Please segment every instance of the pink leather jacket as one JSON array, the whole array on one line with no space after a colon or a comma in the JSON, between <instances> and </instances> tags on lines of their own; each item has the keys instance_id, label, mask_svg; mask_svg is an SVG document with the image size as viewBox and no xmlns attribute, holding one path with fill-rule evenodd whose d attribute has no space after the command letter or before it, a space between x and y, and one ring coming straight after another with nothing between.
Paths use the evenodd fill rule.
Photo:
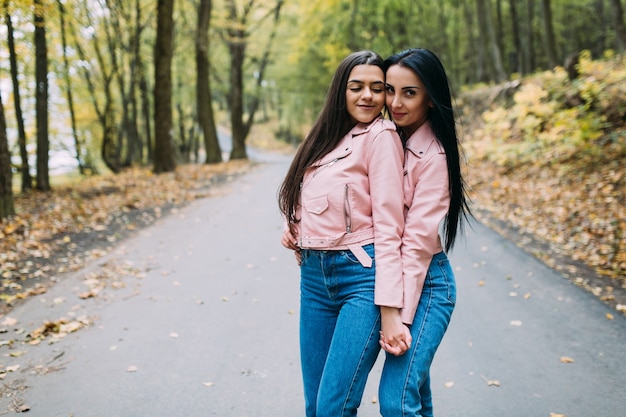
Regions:
<instances>
[{"instance_id":1,"label":"pink leather jacket","mask_svg":"<svg viewBox=\"0 0 626 417\"><path fill-rule=\"evenodd\" d=\"M376 266L376 304L402 308L403 299L402 282L402 269L400 247L404 223L402 194L403 172L403 153L401 141L392 122L380 117L368 125L358 124L342 138L338 146L308 170L303 180L301 195L301 206L296 214L300 220L296 225L298 246L305 249L334 250L349 249L363 266L370 267L373 261L361 247L374 242Z\"/></svg>"},{"instance_id":2,"label":"pink leather jacket","mask_svg":"<svg viewBox=\"0 0 626 417\"><path fill-rule=\"evenodd\" d=\"M409 324L413 322L428 269L433 256L443 250L439 235L439 225L449 211L450 199L446 153L432 131L430 122L426 122L407 140L405 155L405 172L404 189L405 223L401 251L402 255L404 299L401 317L403 322Z\"/></svg>"}]
</instances>

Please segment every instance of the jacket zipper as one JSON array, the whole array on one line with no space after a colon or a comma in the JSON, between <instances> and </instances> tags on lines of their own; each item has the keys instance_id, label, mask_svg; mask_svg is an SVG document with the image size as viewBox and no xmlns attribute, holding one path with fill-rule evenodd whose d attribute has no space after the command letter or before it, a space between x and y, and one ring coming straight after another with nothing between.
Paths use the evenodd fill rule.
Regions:
<instances>
[{"instance_id":1,"label":"jacket zipper","mask_svg":"<svg viewBox=\"0 0 626 417\"><path fill-rule=\"evenodd\" d=\"M332 166L333 164L337 162L339 158L336 158L331 161L325 164L317 166L315 171L312 175L312 178L316 176L320 171L320 170L324 168L328 168Z\"/></svg>"},{"instance_id":2,"label":"jacket zipper","mask_svg":"<svg viewBox=\"0 0 626 417\"><path fill-rule=\"evenodd\" d=\"M351 210L349 202L349 184L345 184L344 187L345 194L344 195L344 215L345 227L346 233L351 233Z\"/></svg>"}]
</instances>

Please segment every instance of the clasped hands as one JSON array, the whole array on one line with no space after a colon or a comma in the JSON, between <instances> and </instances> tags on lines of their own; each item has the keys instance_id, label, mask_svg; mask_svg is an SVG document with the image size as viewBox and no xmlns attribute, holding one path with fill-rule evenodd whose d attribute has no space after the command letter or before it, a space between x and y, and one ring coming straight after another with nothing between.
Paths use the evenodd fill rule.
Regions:
<instances>
[{"instance_id":1,"label":"clasped hands","mask_svg":"<svg viewBox=\"0 0 626 417\"><path fill-rule=\"evenodd\" d=\"M392 307L381 306L381 324L380 341L379 341L381 348L387 352L396 356L401 356L411 347L412 339L409 327L402 322L400 315L400 309Z\"/></svg>"}]
</instances>

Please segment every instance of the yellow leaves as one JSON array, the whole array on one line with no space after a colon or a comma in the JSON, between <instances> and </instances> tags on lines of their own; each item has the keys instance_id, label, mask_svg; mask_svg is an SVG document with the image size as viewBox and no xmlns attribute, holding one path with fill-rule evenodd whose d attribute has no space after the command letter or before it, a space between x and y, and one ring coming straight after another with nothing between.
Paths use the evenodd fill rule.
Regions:
<instances>
[{"instance_id":1,"label":"yellow leaves","mask_svg":"<svg viewBox=\"0 0 626 417\"><path fill-rule=\"evenodd\" d=\"M468 116L463 120L478 121L467 128L469 162L467 176L474 202L488 214L515 227L546 245L541 256L546 263L561 269L573 279L587 272L583 269L575 271L556 257L562 255L595 269L595 274L615 281L614 288L626 286L626 212L620 202L626 200L626 171L623 166L626 155L626 138L623 126L616 124L612 109L626 97L626 67L623 60L586 62L580 84L565 82L563 74L541 74L523 80L511 108L498 101L481 118ZM594 108L584 110L580 104L566 103L570 96L577 96L583 88L596 98ZM585 282L581 285L608 302L616 302L604 285ZM494 97L489 92L483 93L482 104L474 91L468 101L475 108L484 108ZM461 113L471 115L469 110L461 109ZM606 99L607 108L600 101ZM509 124L508 132L502 129Z\"/></svg>"},{"instance_id":2,"label":"yellow leaves","mask_svg":"<svg viewBox=\"0 0 626 417\"><path fill-rule=\"evenodd\" d=\"M571 358L566 356L562 356L560 359L560 362L563 363L574 363L574 359Z\"/></svg>"},{"instance_id":3,"label":"yellow leaves","mask_svg":"<svg viewBox=\"0 0 626 417\"><path fill-rule=\"evenodd\" d=\"M46 321L39 327L28 334L29 340L40 342L50 336L58 339L64 337L68 334L76 331L91 324L91 320L85 317L72 320L66 318L62 318L56 321Z\"/></svg>"}]
</instances>

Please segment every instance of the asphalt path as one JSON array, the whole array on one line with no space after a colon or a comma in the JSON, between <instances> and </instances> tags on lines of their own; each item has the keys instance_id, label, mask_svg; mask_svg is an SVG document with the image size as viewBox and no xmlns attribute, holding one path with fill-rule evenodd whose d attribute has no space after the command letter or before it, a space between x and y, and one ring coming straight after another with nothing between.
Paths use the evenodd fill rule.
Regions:
<instances>
[{"instance_id":1,"label":"asphalt path","mask_svg":"<svg viewBox=\"0 0 626 417\"><path fill-rule=\"evenodd\" d=\"M119 244L114 251L77 272L65 274L49 292L29 299L4 318L0 340L15 340L14 344L0 344L0 363L11 370L3 381L5 395L0 400L0 413L21 406L32 417L120 417L153 416L290 417L304 416L298 347L299 275L292 253L280 247L281 221L276 204L276 190L289 165L289 157L251 153L264 161L247 175L220 187L212 197L196 201ZM437 417L553 417L626 417L626 318L615 313L591 295L477 222L450 255L458 282L458 303L449 329L432 367L432 381ZM61 320L90 323L83 328L33 346L16 342L45 321ZM384 355L380 356L369 380L359 417L379 416L376 390ZM108 284L94 298L79 298L97 280Z\"/></svg>"}]
</instances>

